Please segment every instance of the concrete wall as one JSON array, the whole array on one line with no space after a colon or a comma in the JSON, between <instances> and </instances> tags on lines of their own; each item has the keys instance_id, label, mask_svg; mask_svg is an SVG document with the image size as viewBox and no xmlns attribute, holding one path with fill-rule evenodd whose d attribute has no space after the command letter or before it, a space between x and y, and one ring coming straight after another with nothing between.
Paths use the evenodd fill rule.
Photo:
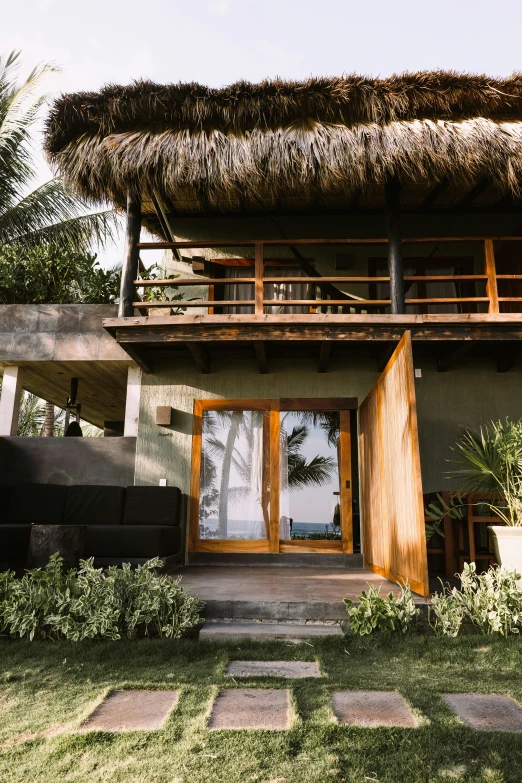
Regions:
<instances>
[{"instance_id":1,"label":"concrete wall","mask_svg":"<svg viewBox=\"0 0 522 783\"><path fill-rule=\"evenodd\" d=\"M362 401L378 377L374 361L362 362L349 366L333 361L327 374L318 374L316 361L271 362L272 373L260 376L255 363L238 363L203 376L189 364L164 364L157 367L154 375L143 376L136 462L136 484L157 484L160 478L167 478L168 483L178 486L185 492L189 492L193 399L284 397L322 397L335 396L356 397ZM503 374L496 373L494 363L484 360L480 362L469 361L446 373L437 373L432 362L421 362L422 378L416 380L420 446L424 491L429 492L458 486L444 478L452 455L450 448L457 438L459 425L475 427L493 418L522 418L522 371L516 370ZM171 405L174 411L171 427L164 427L155 425L155 410L157 405Z\"/></svg>"},{"instance_id":2,"label":"concrete wall","mask_svg":"<svg viewBox=\"0 0 522 783\"><path fill-rule=\"evenodd\" d=\"M0 484L5 485L25 483L34 483L79 484L83 485L92 484L127 486L134 484L134 470L136 446L136 438L127 437L111 438L39 438L8 437L0 439Z\"/></svg>"}]
</instances>

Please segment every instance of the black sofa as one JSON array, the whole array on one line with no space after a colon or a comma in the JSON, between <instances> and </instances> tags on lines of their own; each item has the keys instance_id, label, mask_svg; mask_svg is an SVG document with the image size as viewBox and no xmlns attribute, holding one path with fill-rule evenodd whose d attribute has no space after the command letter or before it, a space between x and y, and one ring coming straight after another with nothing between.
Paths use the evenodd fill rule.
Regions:
<instances>
[{"instance_id":1,"label":"black sofa","mask_svg":"<svg viewBox=\"0 0 522 783\"><path fill-rule=\"evenodd\" d=\"M182 497L180 490L175 487L135 486L128 487L93 485L20 484L10 487L0 487L0 568L25 566L32 524L52 524L85 525L87 530L85 557L94 557L95 565L108 565L126 562L138 564L157 556L169 567L183 560Z\"/></svg>"}]
</instances>

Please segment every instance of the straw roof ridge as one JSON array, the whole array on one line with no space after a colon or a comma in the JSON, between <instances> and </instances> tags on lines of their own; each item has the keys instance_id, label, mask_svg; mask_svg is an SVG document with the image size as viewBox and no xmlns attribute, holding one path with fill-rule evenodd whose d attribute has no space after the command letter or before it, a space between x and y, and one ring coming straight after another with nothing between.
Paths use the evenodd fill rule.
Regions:
<instances>
[{"instance_id":1,"label":"straw roof ridge","mask_svg":"<svg viewBox=\"0 0 522 783\"><path fill-rule=\"evenodd\" d=\"M522 190L522 73L505 79L440 71L397 75L383 80L353 75L340 78L312 78L300 83L276 79L255 85L243 82L219 90L195 84L162 85L141 81L126 87L110 85L98 92L64 95L55 102L47 121L46 150L51 164L70 188L92 202L109 199L118 207L124 207L128 190L147 197L154 193L182 212L207 210L236 211L242 204L296 199L311 204L317 199L346 198L360 190L384 183L389 176L397 175L405 185L421 183L424 188L445 180L466 189L485 179L499 191L518 195Z\"/></svg>"},{"instance_id":2,"label":"straw roof ridge","mask_svg":"<svg viewBox=\"0 0 522 783\"><path fill-rule=\"evenodd\" d=\"M385 79L365 77L354 74L341 77L316 77L300 82L272 79L254 85L244 80L223 88L211 88L195 83L161 85L148 81L136 81L129 86L107 85L98 92L80 92L61 96L55 103L47 119L46 148L51 155L83 133L106 135L141 128L152 130L183 129L194 131L210 128L235 133L255 129L274 129L305 117L328 123L339 123L349 127L361 123L383 124L399 120L428 119L460 120L478 116L494 119L522 119L522 73L515 73L508 78L498 79L452 71L434 71L394 75Z\"/></svg>"}]
</instances>

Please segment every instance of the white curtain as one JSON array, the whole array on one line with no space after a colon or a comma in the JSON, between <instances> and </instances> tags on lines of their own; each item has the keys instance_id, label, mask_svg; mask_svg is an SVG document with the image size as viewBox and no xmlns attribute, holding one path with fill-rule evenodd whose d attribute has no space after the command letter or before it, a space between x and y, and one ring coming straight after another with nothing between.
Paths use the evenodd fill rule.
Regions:
<instances>
[{"instance_id":1,"label":"white curtain","mask_svg":"<svg viewBox=\"0 0 522 783\"><path fill-rule=\"evenodd\" d=\"M305 283L266 283L265 288L265 299L276 300L279 304L266 307L266 312L272 314L305 314L309 312L309 306L285 306L283 301L297 299L302 300L311 299L311 286ZM224 300L250 300L254 298L253 284L246 284L230 285L224 284ZM265 267L265 277L282 277L289 276L296 277L306 276L301 267ZM237 278L253 276L254 272L252 267L225 267L225 279ZM225 307L224 312L232 314L254 314L254 306L248 306Z\"/></svg>"}]
</instances>

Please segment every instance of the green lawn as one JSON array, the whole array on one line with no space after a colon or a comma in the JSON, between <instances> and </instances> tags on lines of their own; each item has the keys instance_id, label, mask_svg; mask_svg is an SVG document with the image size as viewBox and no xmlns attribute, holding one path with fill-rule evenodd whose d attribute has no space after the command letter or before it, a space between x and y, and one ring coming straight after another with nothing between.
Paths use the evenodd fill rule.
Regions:
<instances>
[{"instance_id":1,"label":"green lawn","mask_svg":"<svg viewBox=\"0 0 522 783\"><path fill-rule=\"evenodd\" d=\"M459 781L478 783L519 783L522 779L522 735L477 733L462 725L439 698L440 692L453 691L509 693L522 702L522 640L470 636L455 640L416 635L406 638L328 640L297 646L282 644L213 646L190 641L178 642L141 640L137 642L55 643L0 642L0 782L124 781L129 783L245 783L249 781L291 783L348 781L352 783L427 783ZM293 682L270 679L242 680L238 685L291 688L297 716L291 731L207 731L206 721L214 695L220 686L236 686L224 677L225 664L233 658L318 660L325 679ZM109 688L181 688L181 698L163 730L122 735L97 733L78 734L74 731ZM334 723L328 697L330 689L398 689L423 721L417 729L367 729L342 727Z\"/></svg>"}]
</instances>

